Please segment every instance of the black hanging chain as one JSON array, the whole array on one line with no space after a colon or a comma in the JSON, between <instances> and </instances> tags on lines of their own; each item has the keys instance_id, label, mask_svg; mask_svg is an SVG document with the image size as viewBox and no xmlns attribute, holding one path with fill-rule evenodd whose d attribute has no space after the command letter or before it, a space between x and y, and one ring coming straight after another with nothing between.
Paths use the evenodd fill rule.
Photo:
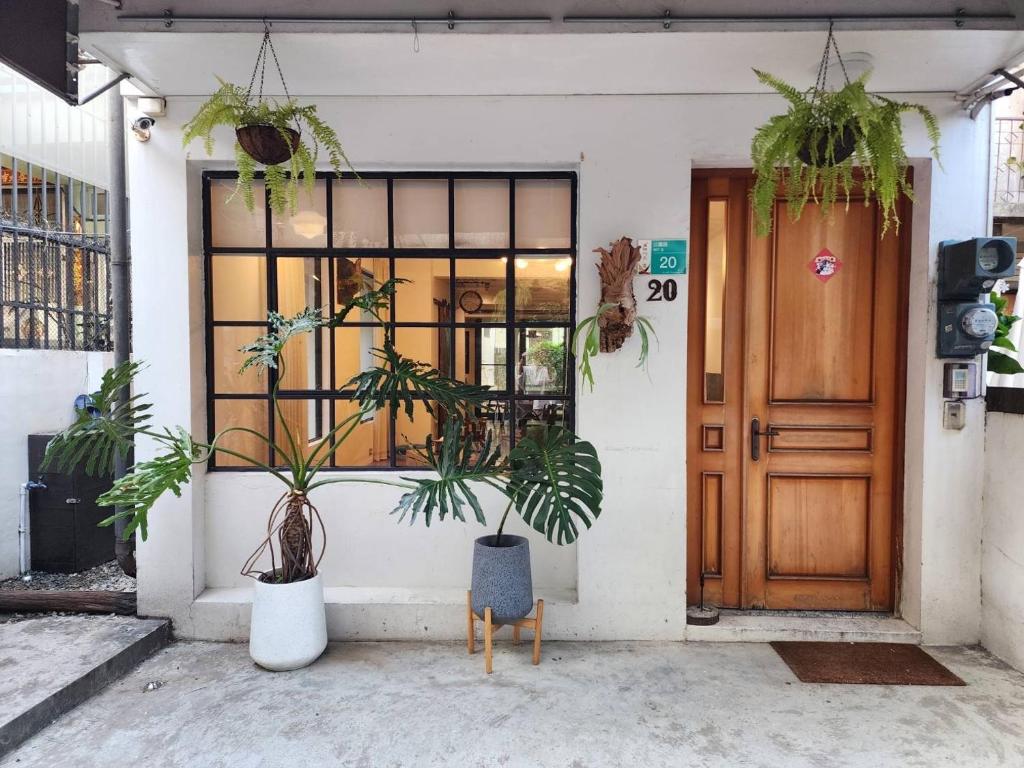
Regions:
<instances>
[{"instance_id":1,"label":"black hanging chain","mask_svg":"<svg viewBox=\"0 0 1024 768\"><path fill-rule=\"evenodd\" d=\"M812 102L817 101L825 90L827 86L827 82L830 53L834 50L836 57L841 69L846 85L850 85L850 82L847 71L836 41L833 30L833 21L829 20L828 34L822 57L819 66L814 93L812 96Z\"/></svg>"},{"instance_id":2,"label":"black hanging chain","mask_svg":"<svg viewBox=\"0 0 1024 768\"><path fill-rule=\"evenodd\" d=\"M264 21L264 34L246 93L246 103L251 102L253 89L258 71L260 78L259 89L256 102L261 102L263 98L264 84L268 50L271 55L285 94L286 99L290 101L291 97L271 38L269 22Z\"/></svg>"}]
</instances>

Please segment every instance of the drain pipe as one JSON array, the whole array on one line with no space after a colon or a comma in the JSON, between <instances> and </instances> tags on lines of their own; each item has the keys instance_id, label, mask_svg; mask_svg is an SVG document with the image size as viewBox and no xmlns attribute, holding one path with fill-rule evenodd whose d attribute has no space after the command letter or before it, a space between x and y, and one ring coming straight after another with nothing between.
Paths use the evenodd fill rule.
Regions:
<instances>
[{"instance_id":1,"label":"drain pipe","mask_svg":"<svg viewBox=\"0 0 1024 768\"><path fill-rule=\"evenodd\" d=\"M125 128L124 101L117 87L108 91L109 131L109 172L108 215L111 263L110 269L112 302L112 338L115 364L126 362L130 354L130 318L129 267L127 240L128 223L127 218L125 171ZM133 535L126 541L124 535L127 520L118 517L114 525L116 558L125 575L136 577L135 540ZM114 480L123 478L127 470L127 458L118 452L115 456ZM129 395L129 391L122 391L117 398L122 403Z\"/></svg>"},{"instance_id":2,"label":"drain pipe","mask_svg":"<svg viewBox=\"0 0 1024 768\"><path fill-rule=\"evenodd\" d=\"M25 583L32 581L31 570L30 514L29 509L29 498L31 490L46 489L45 484L34 481L28 481L20 485L20 512L18 534L19 532L19 574Z\"/></svg>"}]
</instances>

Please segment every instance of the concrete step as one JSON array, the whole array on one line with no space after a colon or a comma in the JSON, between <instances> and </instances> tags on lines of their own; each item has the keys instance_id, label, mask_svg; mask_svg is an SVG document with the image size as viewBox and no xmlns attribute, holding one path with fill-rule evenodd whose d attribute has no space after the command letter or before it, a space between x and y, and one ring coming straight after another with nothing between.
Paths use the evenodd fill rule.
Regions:
<instances>
[{"instance_id":1,"label":"concrete step","mask_svg":"<svg viewBox=\"0 0 1024 768\"><path fill-rule=\"evenodd\" d=\"M0 757L132 669L170 640L170 622L163 619L141 619L125 615L65 615L0 616Z\"/></svg>"},{"instance_id":2,"label":"concrete step","mask_svg":"<svg viewBox=\"0 0 1024 768\"><path fill-rule=\"evenodd\" d=\"M719 623L709 626L687 626L686 639L690 641L738 642L804 641L921 643L921 632L902 619L888 615L829 612L748 612L722 611Z\"/></svg>"}]
</instances>

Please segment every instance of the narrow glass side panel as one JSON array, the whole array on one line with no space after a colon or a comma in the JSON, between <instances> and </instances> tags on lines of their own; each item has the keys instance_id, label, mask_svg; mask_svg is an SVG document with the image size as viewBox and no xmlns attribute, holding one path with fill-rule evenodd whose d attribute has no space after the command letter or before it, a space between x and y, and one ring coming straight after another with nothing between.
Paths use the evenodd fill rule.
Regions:
<instances>
[{"instance_id":1,"label":"narrow glass side panel","mask_svg":"<svg viewBox=\"0 0 1024 768\"><path fill-rule=\"evenodd\" d=\"M723 403L725 392L723 362L724 341L723 334L726 273L728 204L726 200L709 200L707 228L705 334L704 343L704 401L708 403Z\"/></svg>"}]
</instances>

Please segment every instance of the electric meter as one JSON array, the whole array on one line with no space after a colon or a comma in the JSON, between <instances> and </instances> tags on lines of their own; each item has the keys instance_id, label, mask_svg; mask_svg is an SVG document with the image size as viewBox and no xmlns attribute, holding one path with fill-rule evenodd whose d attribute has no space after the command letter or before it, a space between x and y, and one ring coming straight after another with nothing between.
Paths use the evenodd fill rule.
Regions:
<instances>
[{"instance_id":1,"label":"electric meter","mask_svg":"<svg viewBox=\"0 0 1024 768\"><path fill-rule=\"evenodd\" d=\"M969 309L961 315L961 327L967 335L977 339L983 339L993 335L998 325L998 319L995 312L986 305Z\"/></svg>"}]
</instances>

